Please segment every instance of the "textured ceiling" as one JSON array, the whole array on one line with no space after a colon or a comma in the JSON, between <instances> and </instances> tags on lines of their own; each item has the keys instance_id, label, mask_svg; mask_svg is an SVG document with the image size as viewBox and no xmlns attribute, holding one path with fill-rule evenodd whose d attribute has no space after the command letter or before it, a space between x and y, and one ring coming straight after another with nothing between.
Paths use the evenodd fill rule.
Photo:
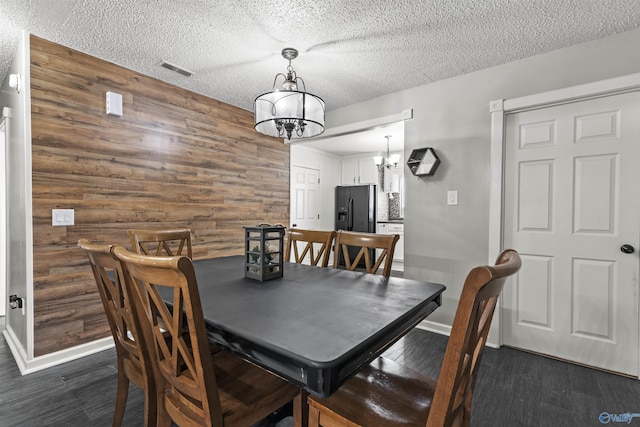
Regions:
<instances>
[{"instance_id":1,"label":"textured ceiling","mask_svg":"<svg viewBox=\"0 0 640 427\"><path fill-rule=\"evenodd\" d=\"M398 1L376 0L191 0L0 0L0 81L4 78L22 29L44 38L245 109L252 110L254 97L271 89L275 74L286 70L287 62L279 55L283 47L299 49L300 55L293 63L294 70L305 80L307 91L324 98L328 110L370 99L375 97L640 27L640 0L434 0ZM193 77L185 77L158 66L162 59L194 72Z\"/></svg>"}]
</instances>

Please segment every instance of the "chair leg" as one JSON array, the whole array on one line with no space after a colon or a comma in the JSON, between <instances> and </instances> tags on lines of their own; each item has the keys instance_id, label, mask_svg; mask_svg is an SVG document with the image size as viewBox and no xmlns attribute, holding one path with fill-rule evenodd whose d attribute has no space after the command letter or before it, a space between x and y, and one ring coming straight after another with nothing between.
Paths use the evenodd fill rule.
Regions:
<instances>
[{"instance_id":1,"label":"chair leg","mask_svg":"<svg viewBox=\"0 0 640 427\"><path fill-rule=\"evenodd\" d=\"M156 396L156 427L172 427L172 420L165 408L164 393L160 391L164 387L159 387L155 390Z\"/></svg>"},{"instance_id":2,"label":"chair leg","mask_svg":"<svg viewBox=\"0 0 640 427\"><path fill-rule=\"evenodd\" d=\"M305 389L301 388L299 394L294 398L293 403L293 427L300 427L309 425L309 406L307 400L308 393Z\"/></svg>"},{"instance_id":3,"label":"chair leg","mask_svg":"<svg viewBox=\"0 0 640 427\"><path fill-rule=\"evenodd\" d=\"M158 417L157 397L154 389L147 387L144 391L145 398L144 407L144 427L154 427L158 425L157 421Z\"/></svg>"},{"instance_id":4,"label":"chair leg","mask_svg":"<svg viewBox=\"0 0 640 427\"><path fill-rule=\"evenodd\" d=\"M125 374L123 366L118 366L118 379L115 410L113 421L113 427L119 427L121 426L125 410L128 396L129 380Z\"/></svg>"}]
</instances>

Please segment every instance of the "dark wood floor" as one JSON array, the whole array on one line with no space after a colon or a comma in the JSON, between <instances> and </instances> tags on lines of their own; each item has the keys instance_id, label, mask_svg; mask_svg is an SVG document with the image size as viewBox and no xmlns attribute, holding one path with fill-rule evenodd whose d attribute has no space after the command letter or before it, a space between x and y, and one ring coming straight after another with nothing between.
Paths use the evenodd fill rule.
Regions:
<instances>
[{"instance_id":1,"label":"dark wood floor","mask_svg":"<svg viewBox=\"0 0 640 427\"><path fill-rule=\"evenodd\" d=\"M612 414L635 413L640 414L640 381L535 355L506 347L498 349L486 348L483 357L475 389L471 425L480 427L553 426L571 427L602 426L598 416L604 412ZM437 377L447 341L447 337L415 329L388 351L385 355L435 378ZM634 418L630 425L640 425L640 418Z\"/></svg>"},{"instance_id":2,"label":"dark wood floor","mask_svg":"<svg viewBox=\"0 0 640 427\"><path fill-rule=\"evenodd\" d=\"M486 348L476 388L472 416L472 426L564 426L601 426L599 415L604 412L612 414L640 413L640 381L610 374L545 358L508 348L494 349ZM0 426L7 427L18 426L105 427L111 425L116 386L115 352L110 350L25 376L21 376L4 338L0 338ZM436 334L416 329L390 349L385 355L436 378L448 338ZM123 426L141 426L143 398L139 391L132 385ZM640 418L634 418L629 425L640 425Z\"/></svg>"}]
</instances>

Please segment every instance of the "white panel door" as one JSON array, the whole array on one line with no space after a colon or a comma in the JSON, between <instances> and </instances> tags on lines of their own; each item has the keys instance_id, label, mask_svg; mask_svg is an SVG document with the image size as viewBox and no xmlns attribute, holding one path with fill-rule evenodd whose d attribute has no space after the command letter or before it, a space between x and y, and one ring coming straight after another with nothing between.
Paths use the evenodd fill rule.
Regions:
<instances>
[{"instance_id":1,"label":"white panel door","mask_svg":"<svg viewBox=\"0 0 640 427\"><path fill-rule=\"evenodd\" d=\"M637 189L640 182L640 94L635 92L517 113L506 117L504 246L518 250L522 256L523 266L513 285L505 288L503 303L503 338L504 344L638 377L638 290L640 222L640 193ZM621 251L623 244L632 245L637 250L630 254Z\"/></svg>"},{"instance_id":2,"label":"white panel door","mask_svg":"<svg viewBox=\"0 0 640 427\"><path fill-rule=\"evenodd\" d=\"M295 228L310 229L318 229L320 225L320 219L319 215L320 209L319 170L296 166L292 166L291 171L291 202L290 225Z\"/></svg>"}]
</instances>

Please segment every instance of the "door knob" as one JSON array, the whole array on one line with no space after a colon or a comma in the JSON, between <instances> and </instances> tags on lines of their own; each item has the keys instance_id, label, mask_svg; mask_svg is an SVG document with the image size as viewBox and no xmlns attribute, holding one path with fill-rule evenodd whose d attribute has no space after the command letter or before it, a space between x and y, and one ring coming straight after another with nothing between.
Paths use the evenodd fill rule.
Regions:
<instances>
[{"instance_id":1,"label":"door knob","mask_svg":"<svg viewBox=\"0 0 640 427\"><path fill-rule=\"evenodd\" d=\"M634 252L635 250L635 248L631 245L627 244L623 244L620 248L620 250L624 253L630 254Z\"/></svg>"}]
</instances>

